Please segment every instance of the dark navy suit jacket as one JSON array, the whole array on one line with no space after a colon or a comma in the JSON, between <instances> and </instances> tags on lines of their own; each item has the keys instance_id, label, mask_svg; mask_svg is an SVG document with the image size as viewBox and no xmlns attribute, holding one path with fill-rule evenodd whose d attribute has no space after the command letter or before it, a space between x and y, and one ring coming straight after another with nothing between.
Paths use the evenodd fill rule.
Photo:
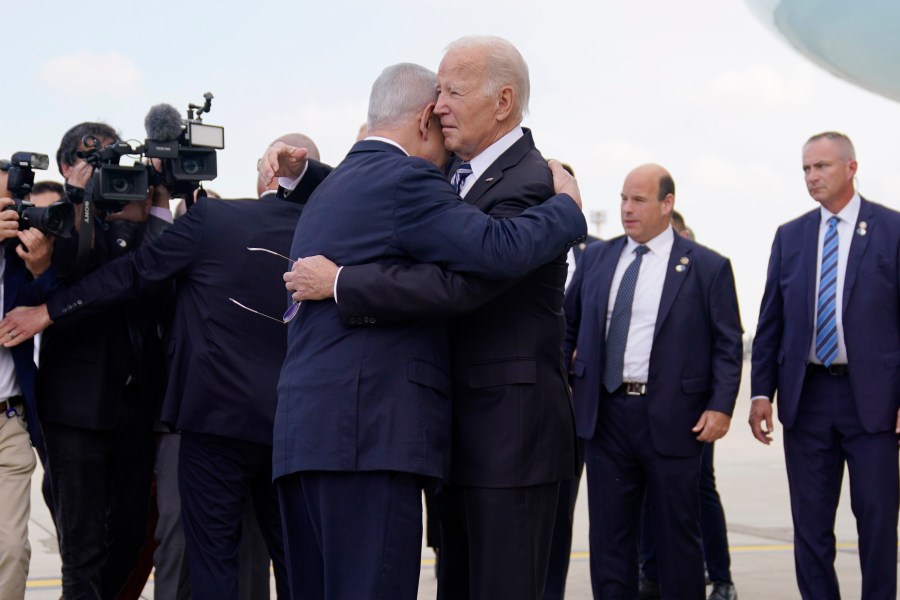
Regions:
<instances>
[{"instance_id":1,"label":"dark navy suit jacket","mask_svg":"<svg viewBox=\"0 0 900 600\"><path fill-rule=\"evenodd\" d=\"M894 429L900 404L900 213L863 199L850 248L844 284L842 309L844 336L850 368L850 383L860 420L867 431L872 433ZM795 422L814 330L820 212L818 208L778 228L772 248L767 279L752 354L751 389L753 396L765 396L779 403L778 415L785 428L790 428Z\"/></svg>"},{"instance_id":2,"label":"dark navy suit jacket","mask_svg":"<svg viewBox=\"0 0 900 600\"><path fill-rule=\"evenodd\" d=\"M174 318L168 343L168 381L161 419L179 430L216 435L263 444L271 444L276 398L275 388L286 345L286 326L244 310L229 302L229 296L252 308L276 317L285 312L285 293L282 275L290 266L283 260L265 253L247 251L247 247L264 247L286 255L307 194L300 190L291 193L291 202L271 197L260 200L235 200L201 199L155 242L109 264L49 300L48 307L52 319L63 321L102 312L109 304L140 295L155 282L174 279L176 283ZM304 185L319 181L331 170L311 161Z\"/></svg>"},{"instance_id":3,"label":"dark navy suit jacket","mask_svg":"<svg viewBox=\"0 0 900 600\"><path fill-rule=\"evenodd\" d=\"M715 410L731 415L739 388L742 368L742 331L732 269L728 260L701 245L675 234L660 303L650 357L647 402L654 447L659 453L672 456L691 456L700 453L702 445L691 430L705 410ZM608 241L600 241L587 246L566 295L567 332L564 355L570 360L577 432L580 437L590 440L596 431L600 403L607 394L601 393L610 287L626 238L622 236Z\"/></svg>"},{"instance_id":4,"label":"dark navy suit jacket","mask_svg":"<svg viewBox=\"0 0 900 600\"><path fill-rule=\"evenodd\" d=\"M34 280L12 247L4 245L5 267L3 276L4 290L3 306L6 313L18 305L28 306L42 303L48 292L58 288L59 284L52 267L44 275ZM24 400L28 428L32 443L43 454L43 439L38 417L35 386L37 368L34 361L34 347L32 339L10 349L14 363L16 375Z\"/></svg>"},{"instance_id":5,"label":"dark navy suit jacket","mask_svg":"<svg viewBox=\"0 0 900 600\"><path fill-rule=\"evenodd\" d=\"M575 435L570 397L560 350L565 326L562 311L563 289L567 271L564 253L560 253L520 279L499 285L424 264L398 266L375 264L345 267L338 280L338 308L345 323L383 322L439 314L468 313L449 321L453 383L453 412L451 481L456 484L495 488L511 488L555 482L573 477L576 467ZM553 195L552 175L545 160L536 148L530 131L523 128L525 134L496 159L472 186L464 200L495 218L510 217L544 202Z\"/></svg>"},{"instance_id":6,"label":"dark navy suit jacket","mask_svg":"<svg viewBox=\"0 0 900 600\"><path fill-rule=\"evenodd\" d=\"M305 302L290 327L288 353L281 375L274 450L275 477L303 470L394 470L440 477L448 476L450 444L450 380L446 322L435 319L363 328L343 328L335 301ZM458 198L441 172L425 160L405 156L398 148L379 141L358 142L347 157L313 195L299 223L292 248L292 256L323 254L342 266L376 262L389 265L429 262L491 278L513 278L563 252L585 232L584 218L569 198L560 197L516 219L494 219ZM359 319L368 325L378 320L367 316Z\"/></svg>"}]
</instances>

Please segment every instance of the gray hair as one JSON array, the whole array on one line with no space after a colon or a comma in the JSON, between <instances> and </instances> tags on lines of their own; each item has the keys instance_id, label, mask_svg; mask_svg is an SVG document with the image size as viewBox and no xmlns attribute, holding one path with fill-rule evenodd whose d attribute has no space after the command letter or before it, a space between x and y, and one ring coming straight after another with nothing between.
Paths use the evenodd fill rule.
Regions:
<instances>
[{"instance_id":1,"label":"gray hair","mask_svg":"<svg viewBox=\"0 0 900 600\"><path fill-rule=\"evenodd\" d=\"M816 141L826 139L836 143L844 160L849 161L856 160L855 149L852 142L846 134L833 131L827 131L812 136L805 142L804 147Z\"/></svg>"},{"instance_id":2,"label":"gray hair","mask_svg":"<svg viewBox=\"0 0 900 600\"><path fill-rule=\"evenodd\" d=\"M446 52L467 49L479 49L485 52L486 65L485 84L483 91L485 96L492 96L497 94L502 87L509 86L513 89L518 106L518 115L520 119L527 114L530 94L530 84L528 67L523 57L511 42L496 36L467 36L454 41L446 48Z\"/></svg>"},{"instance_id":3,"label":"gray hair","mask_svg":"<svg viewBox=\"0 0 900 600\"><path fill-rule=\"evenodd\" d=\"M422 111L428 104L437 101L437 78L435 73L424 67L411 63L400 63L386 68L373 84L370 95L367 119L367 129L372 130L386 128L390 129L400 126L405 118Z\"/></svg>"}]
</instances>

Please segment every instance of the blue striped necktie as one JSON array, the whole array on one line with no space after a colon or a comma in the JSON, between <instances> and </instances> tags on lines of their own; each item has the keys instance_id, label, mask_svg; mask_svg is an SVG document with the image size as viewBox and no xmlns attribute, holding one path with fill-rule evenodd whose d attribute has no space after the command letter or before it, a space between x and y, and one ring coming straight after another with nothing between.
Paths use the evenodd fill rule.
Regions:
<instances>
[{"instance_id":1,"label":"blue striped necktie","mask_svg":"<svg viewBox=\"0 0 900 600\"><path fill-rule=\"evenodd\" d=\"M457 194L460 194L463 187L468 176L472 174L472 169L470 163L466 162L462 162L459 166L451 178L451 182Z\"/></svg>"},{"instance_id":2,"label":"blue striped necktie","mask_svg":"<svg viewBox=\"0 0 900 600\"><path fill-rule=\"evenodd\" d=\"M636 255L625 271L618 290L607 334L603 383L607 390L612 393L622 385L623 381L624 358L631 318L634 294L643 255L650 251L646 245L640 245L633 251Z\"/></svg>"},{"instance_id":3,"label":"blue striped necktie","mask_svg":"<svg viewBox=\"0 0 900 600\"><path fill-rule=\"evenodd\" d=\"M836 321L836 301L839 239L837 229L839 217L833 216L828 221L828 228L825 234L822 251L820 280L818 290L816 332L816 346L815 355L826 367L831 365L837 357L838 351L838 345Z\"/></svg>"}]
</instances>

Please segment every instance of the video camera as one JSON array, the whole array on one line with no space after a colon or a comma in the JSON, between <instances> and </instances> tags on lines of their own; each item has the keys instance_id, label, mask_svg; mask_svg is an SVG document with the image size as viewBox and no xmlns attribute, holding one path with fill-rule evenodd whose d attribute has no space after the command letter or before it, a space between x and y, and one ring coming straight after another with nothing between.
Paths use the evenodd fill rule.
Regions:
<instances>
[{"instance_id":1,"label":"video camera","mask_svg":"<svg viewBox=\"0 0 900 600\"><path fill-rule=\"evenodd\" d=\"M148 137L144 146L144 153L147 157L163 159L163 168L157 181L168 188L173 197L182 197L192 194L201 182L215 179L217 175L216 149L224 149L224 127L203 124L201 114L210 112L213 95L208 92L204 95L204 105L189 104L186 120L182 121L176 108L166 104L160 104L151 108L145 119L145 128Z\"/></svg>"},{"instance_id":2,"label":"video camera","mask_svg":"<svg viewBox=\"0 0 900 600\"><path fill-rule=\"evenodd\" d=\"M135 147L127 142L116 142L100 149L97 139L88 135L81 141L88 150L76 154L96 168L85 192L85 198L91 199L99 210L109 213L121 211L129 202L146 200L149 185L165 185L173 197L189 197L202 181L214 180L217 175L216 150L224 148L224 127L202 124L201 114L210 111L213 94L206 92L204 105L188 104L187 120L182 120L177 109L167 104L160 104L151 108L145 119L147 138L144 144ZM162 168L159 172L150 165L138 164L129 167L119 165L120 158L126 155L135 155L161 159Z\"/></svg>"},{"instance_id":3,"label":"video camera","mask_svg":"<svg viewBox=\"0 0 900 600\"><path fill-rule=\"evenodd\" d=\"M31 191L34 181L34 169L45 170L49 167L49 157L44 154L25 152L15 152L9 160L0 160L0 169L8 174L7 187L15 204L8 209L15 210L19 217L19 229L23 230L33 227L44 233L66 238L70 236L75 220L73 206L65 200L57 201L46 207L37 207L26 198Z\"/></svg>"},{"instance_id":4,"label":"video camera","mask_svg":"<svg viewBox=\"0 0 900 600\"><path fill-rule=\"evenodd\" d=\"M147 197L149 181L148 169L145 165L123 166L119 165L120 157L127 155L140 154L140 148L134 148L127 142L115 142L101 149L99 141L96 137L87 135L82 139L82 143L88 150L76 152L76 155L94 167L93 175L87 185L84 197L93 201L97 209L109 213L120 212L128 202L144 201Z\"/></svg>"}]
</instances>

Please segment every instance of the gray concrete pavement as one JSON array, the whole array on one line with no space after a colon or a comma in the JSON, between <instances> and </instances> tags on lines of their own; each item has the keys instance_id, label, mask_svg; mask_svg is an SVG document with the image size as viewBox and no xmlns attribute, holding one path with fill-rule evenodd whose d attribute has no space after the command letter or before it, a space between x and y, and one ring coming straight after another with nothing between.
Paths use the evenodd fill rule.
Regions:
<instances>
[{"instance_id":1,"label":"gray concrete pavement","mask_svg":"<svg viewBox=\"0 0 900 600\"><path fill-rule=\"evenodd\" d=\"M799 598L793 568L791 518L780 428L776 422L775 440L771 447L765 447L753 439L746 422L749 408L749 371L745 368L744 382L730 433L716 445L716 475L727 517L732 556L733 577L742 600L793 600ZM60 595L59 556L52 524L39 492L40 474L39 470L33 479L30 536L32 547L31 569L26 597L30 600L58 599ZM836 563L843 599L848 600L860 599L860 580L855 523L850 507L848 488L846 480L836 522L836 534L839 548ZM576 509L573 552L566 598L573 600L591 599L588 560L588 521L586 492L583 484ZM418 598L422 600L435 599L433 552L423 545L423 559ZM144 597L153 598L151 580L145 589Z\"/></svg>"}]
</instances>

